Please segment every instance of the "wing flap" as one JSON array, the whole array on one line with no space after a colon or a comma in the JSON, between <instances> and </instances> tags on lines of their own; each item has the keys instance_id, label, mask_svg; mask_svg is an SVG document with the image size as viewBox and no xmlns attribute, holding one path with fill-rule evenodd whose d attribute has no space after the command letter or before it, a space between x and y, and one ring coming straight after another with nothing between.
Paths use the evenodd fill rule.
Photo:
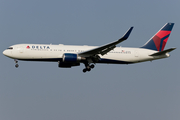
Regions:
<instances>
[{"instance_id":1,"label":"wing flap","mask_svg":"<svg viewBox=\"0 0 180 120\"><path fill-rule=\"evenodd\" d=\"M112 50L117 46L111 46L101 51L100 54L103 55L107 54L107 53Z\"/></svg>"}]
</instances>

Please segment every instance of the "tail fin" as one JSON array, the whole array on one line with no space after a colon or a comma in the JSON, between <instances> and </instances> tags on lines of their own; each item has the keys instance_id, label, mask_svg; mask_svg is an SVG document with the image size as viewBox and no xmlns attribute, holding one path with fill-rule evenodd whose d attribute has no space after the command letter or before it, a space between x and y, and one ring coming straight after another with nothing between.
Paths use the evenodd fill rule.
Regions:
<instances>
[{"instance_id":1,"label":"tail fin","mask_svg":"<svg viewBox=\"0 0 180 120\"><path fill-rule=\"evenodd\" d=\"M171 31L173 27L174 23L166 23L151 39L140 48L144 48L158 51L163 51L166 44L170 35Z\"/></svg>"}]
</instances>

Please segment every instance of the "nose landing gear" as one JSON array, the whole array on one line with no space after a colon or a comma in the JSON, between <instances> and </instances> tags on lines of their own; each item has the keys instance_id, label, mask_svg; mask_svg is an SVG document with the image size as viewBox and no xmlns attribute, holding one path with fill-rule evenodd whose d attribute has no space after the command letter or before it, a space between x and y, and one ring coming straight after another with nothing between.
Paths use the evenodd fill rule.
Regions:
<instances>
[{"instance_id":1,"label":"nose landing gear","mask_svg":"<svg viewBox=\"0 0 180 120\"><path fill-rule=\"evenodd\" d=\"M14 62L15 60L15 67L18 68L19 67L18 62L15 58Z\"/></svg>"}]
</instances>

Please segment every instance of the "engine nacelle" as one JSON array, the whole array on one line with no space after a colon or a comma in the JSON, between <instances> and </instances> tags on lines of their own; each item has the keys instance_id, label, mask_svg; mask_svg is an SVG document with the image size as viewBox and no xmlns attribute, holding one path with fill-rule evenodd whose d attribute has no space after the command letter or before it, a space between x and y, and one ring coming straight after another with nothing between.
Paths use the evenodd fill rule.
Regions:
<instances>
[{"instance_id":1,"label":"engine nacelle","mask_svg":"<svg viewBox=\"0 0 180 120\"><path fill-rule=\"evenodd\" d=\"M70 53L64 53L62 57L62 61L59 61L58 64L59 67L68 68L75 66L79 66L81 61L85 60L86 58L81 57L76 54Z\"/></svg>"},{"instance_id":2,"label":"engine nacelle","mask_svg":"<svg viewBox=\"0 0 180 120\"><path fill-rule=\"evenodd\" d=\"M79 63L70 63L60 62L60 60L58 63L58 67L66 68L70 68L74 66L79 66L81 64Z\"/></svg>"},{"instance_id":3,"label":"engine nacelle","mask_svg":"<svg viewBox=\"0 0 180 120\"><path fill-rule=\"evenodd\" d=\"M77 55L78 54L68 53L64 53L62 59L63 62L69 63L73 63L80 62L83 58Z\"/></svg>"}]
</instances>

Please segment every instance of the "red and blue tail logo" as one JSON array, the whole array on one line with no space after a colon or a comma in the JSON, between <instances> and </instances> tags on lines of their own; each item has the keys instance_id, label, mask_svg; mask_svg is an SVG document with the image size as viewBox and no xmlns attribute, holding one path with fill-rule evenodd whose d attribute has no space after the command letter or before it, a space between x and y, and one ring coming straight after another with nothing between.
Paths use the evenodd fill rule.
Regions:
<instances>
[{"instance_id":1,"label":"red and blue tail logo","mask_svg":"<svg viewBox=\"0 0 180 120\"><path fill-rule=\"evenodd\" d=\"M151 38L144 46L140 47L143 48L159 51L163 51L170 35L171 31L173 27L174 23L167 23Z\"/></svg>"}]
</instances>

